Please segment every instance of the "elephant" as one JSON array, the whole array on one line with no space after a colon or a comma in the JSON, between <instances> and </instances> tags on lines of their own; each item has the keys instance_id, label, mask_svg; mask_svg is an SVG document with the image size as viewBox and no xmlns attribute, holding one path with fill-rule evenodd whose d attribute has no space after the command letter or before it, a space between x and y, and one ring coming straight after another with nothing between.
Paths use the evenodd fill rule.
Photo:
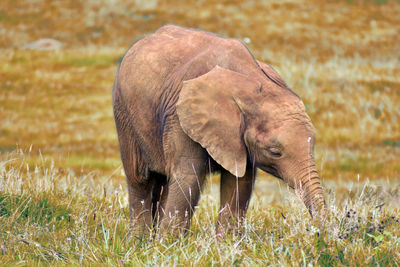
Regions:
<instances>
[{"instance_id":1,"label":"elephant","mask_svg":"<svg viewBox=\"0 0 400 267\"><path fill-rule=\"evenodd\" d=\"M210 172L220 172L220 209L216 225L216 234L223 234L227 231L239 231L246 215L258 168L286 182L290 187L301 191L301 197L313 218L322 218L326 212L323 190L314 159L315 129L300 97L290 88L270 65L256 60L246 46L239 40L222 37L212 33L173 25L166 25L133 44L123 57L118 68L112 92L114 117L118 136L121 159L126 176L129 198L130 230L133 235L142 236L152 231L177 235L187 232L205 180L206 174Z\"/></svg>"}]
</instances>

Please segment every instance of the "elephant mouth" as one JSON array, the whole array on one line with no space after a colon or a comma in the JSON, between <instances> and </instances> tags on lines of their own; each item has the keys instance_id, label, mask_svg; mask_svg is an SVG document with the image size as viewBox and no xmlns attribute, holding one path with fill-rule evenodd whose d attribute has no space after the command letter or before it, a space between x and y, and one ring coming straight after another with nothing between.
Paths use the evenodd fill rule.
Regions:
<instances>
[{"instance_id":1,"label":"elephant mouth","mask_svg":"<svg viewBox=\"0 0 400 267\"><path fill-rule=\"evenodd\" d=\"M278 170L273 166L269 165L261 165L263 166L259 166L261 170L262 170L275 177L279 179L282 179L280 175L279 174Z\"/></svg>"}]
</instances>

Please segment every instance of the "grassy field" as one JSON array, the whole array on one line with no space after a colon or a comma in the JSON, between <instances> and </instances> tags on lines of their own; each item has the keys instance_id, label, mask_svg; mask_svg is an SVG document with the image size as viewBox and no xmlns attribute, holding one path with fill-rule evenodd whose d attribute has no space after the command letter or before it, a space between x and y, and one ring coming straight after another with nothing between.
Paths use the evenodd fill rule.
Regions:
<instances>
[{"instance_id":1,"label":"grassy field","mask_svg":"<svg viewBox=\"0 0 400 267\"><path fill-rule=\"evenodd\" d=\"M77 1L21 1L3 0L0 7L0 264L13 265L81 264L86 265L248 265L361 265L400 266L400 105L400 1L379 0L341 1L196 1ZM197 28L244 40L257 58L273 65L285 80L302 98L317 130L316 162L324 184L330 212L326 225L317 226L312 220L294 192L287 189L286 185L260 172L246 222L247 234L219 240L215 239L214 231L218 205L218 176L210 177L203 194L189 235L178 240L138 242L129 238L127 198L112 113L111 90L118 60L135 40L167 23ZM41 38L54 38L63 44L58 50L39 50L23 49L27 44Z\"/></svg>"}]
</instances>

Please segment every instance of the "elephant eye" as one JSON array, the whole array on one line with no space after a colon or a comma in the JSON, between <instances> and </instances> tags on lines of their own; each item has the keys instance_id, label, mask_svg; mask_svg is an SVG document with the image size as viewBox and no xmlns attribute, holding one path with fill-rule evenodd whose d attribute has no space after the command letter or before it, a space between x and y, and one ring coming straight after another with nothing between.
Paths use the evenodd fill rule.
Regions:
<instances>
[{"instance_id":1,"label":"elephant eye","mask_svg":"<svg viewBox=\"0 0 400 267\"><path fill-rule=\"evenodd\" d=\"M271 155L272 156L276 158L280 158L282 155L281 150L279 148L275 147L271 147L269 148L268 149L268 150Z\"/></svg>"}]
</instances>

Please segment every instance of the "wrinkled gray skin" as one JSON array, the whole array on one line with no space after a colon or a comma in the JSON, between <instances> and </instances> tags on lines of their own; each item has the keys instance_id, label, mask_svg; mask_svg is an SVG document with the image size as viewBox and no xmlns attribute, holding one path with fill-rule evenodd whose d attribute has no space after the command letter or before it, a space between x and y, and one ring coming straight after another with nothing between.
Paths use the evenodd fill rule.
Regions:
<instances>
[{"instance_id":1,"label":"wrinkled gray skin","mask_svg":"<svg viewBox=\"0 0 400 267\"><path fill-rule=\"evenodd\" d=\"M153 226L160 227L160 234L167 231L176 234L185 232L188 228L204 182L206 173L213 171L221 171L221 206L217 226L217 233L223 233L227 230L237 230L246 213L255 180L255 168L259 168L287 182L290 187L300 190L304 203L312 215L322 217L326 209L320 179L316 170L313 155L315 131L301 100L269 65L256 61L246 47L237 40L222 38L210 33L168 25L134 44L123 58L113 87L113 107L122 160L127 178L132 231L136 235L146 234Z\"/></svg>"}]
</instances>

